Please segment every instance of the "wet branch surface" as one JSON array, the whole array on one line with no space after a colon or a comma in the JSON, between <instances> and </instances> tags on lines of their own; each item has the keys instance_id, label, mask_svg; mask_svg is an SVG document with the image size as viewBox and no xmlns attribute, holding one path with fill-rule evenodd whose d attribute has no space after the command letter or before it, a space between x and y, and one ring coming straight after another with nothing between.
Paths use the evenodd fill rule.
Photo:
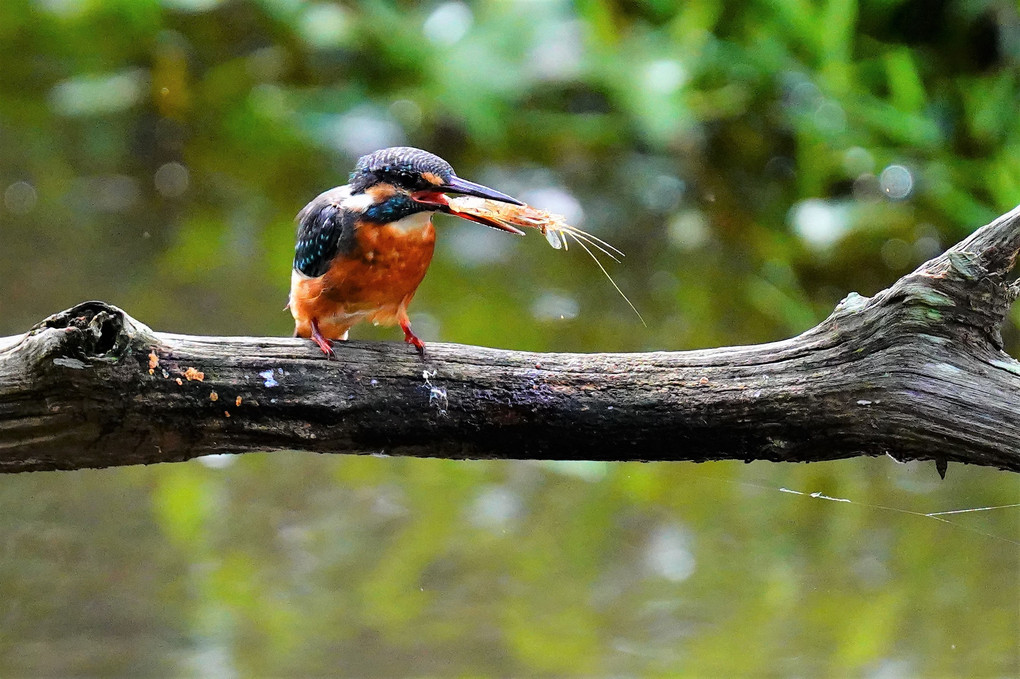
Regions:
<instances>
[{"instance_id":1,"label":"wet branch surface","mask_svg":"<svg viewBox=\"0 0 1020 679\"><path fill-rule=\"evenodd\" d=\"M51 470L179 461L207 454L295 449L314 452L509 459L816 461L887 453L901 460L934 460L942 470L948 460L1020 471L1020 364L1003 351L999 329L1019 291L1008 276L1020 245L1020 206L870 299L851 293L824 322L795 338L770 344L694 351L617 354L539 354L430 342L425 364L404 343L338 343L338 361L326 361L312 342L288 338L200 337L154 332L113 305L90 301L45 319L23 336L0 338L0 472Z\"/></svg>"}]
</instances>

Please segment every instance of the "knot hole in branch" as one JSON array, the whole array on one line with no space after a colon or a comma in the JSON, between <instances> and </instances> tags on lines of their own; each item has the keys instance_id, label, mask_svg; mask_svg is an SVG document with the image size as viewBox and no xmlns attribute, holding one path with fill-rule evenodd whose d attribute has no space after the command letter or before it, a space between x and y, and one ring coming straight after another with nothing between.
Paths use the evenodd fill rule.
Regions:
<instances>
[{"instance_id":1,"label":"knot hole in branch","mask_svg":"<svg viewBox=\"0 0 1020 679\"><path fill-rule=\"evenodd\" d=\"M98 301L91 301L81 303L67 310L49 317L40 323L36 328L61 329L65 331L60 344L60 354L88 359L121 354L128 346L131 338L125 327L125 314L120 308Z\"/></svg>"}]
</instances>

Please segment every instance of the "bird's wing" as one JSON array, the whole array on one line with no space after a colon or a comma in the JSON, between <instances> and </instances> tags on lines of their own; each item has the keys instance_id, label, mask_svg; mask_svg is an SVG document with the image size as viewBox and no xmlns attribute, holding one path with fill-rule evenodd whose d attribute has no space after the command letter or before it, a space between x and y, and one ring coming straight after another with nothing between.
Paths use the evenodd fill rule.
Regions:
<instances>
[{"instance_id":1,"label":"bird's wing","mask_svg":"<svg viewBox=\"0 0 1020 679\"><path fill-rule=\"evenodd\" d=\"M350 251L355 246L354 233L354 213L342 208L342 203L350 194L349 186L343 185L329 190L319 195L301 210L297 217L298 226L294 262L294 269L306 276L315 277L323 275L329 268L330 263L338 253Z\"/></svg>"}]
</instances>

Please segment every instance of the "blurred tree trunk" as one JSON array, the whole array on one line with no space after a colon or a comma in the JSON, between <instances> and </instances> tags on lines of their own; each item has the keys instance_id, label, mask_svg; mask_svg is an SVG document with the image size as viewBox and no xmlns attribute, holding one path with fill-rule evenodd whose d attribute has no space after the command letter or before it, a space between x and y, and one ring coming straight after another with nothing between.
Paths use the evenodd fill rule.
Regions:
<instances>
[{"instance_id":1,"label":"blurred tree trunk","mask_svg":"<svg viewBox=\"0 0 1020 679\"><path fill-rule=\"evenodd\" d=\"M310 341L286 338L197 337L153 332L120 310L101 302L87 302L44 320L25 335L0 339L0 471L54 470L178 461L208 454L293 449L327 453L375 453L452 458L627 460L737 460L814 461L887 453L897 459L934 459L942 473L948 460L1020 471L1020 364L1003 352L999 330L1019 289L1006 279L1020 245L1019 207L870 299L851 293L823 323L795 338L770 344L696 351L631 354L540 354L431 343L425 364L404 344L351 342L338 345L338 361L327 361Z\"/></svg>"}]
</instances>

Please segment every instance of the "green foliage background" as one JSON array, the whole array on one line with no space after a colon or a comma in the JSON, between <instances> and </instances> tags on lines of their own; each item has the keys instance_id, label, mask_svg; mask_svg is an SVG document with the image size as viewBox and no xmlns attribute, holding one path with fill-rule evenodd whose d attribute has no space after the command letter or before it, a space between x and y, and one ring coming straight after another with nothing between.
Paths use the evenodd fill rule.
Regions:
<instances>
[{"instance_id":1,"label":"green foliage background","mask_svg":"<svg viewBox=\"0 0 1020 679\"><path fill-rule=\"evenodd\" d=\"M320 190L342 183L360 152L404 142L439 153L467 177L543 205L571 210L580 224L628 253L611 272L649 323L644 328L584 253L552 251L538 236L520 240L440 216L438 254L411 311L422 339L552 351L674 350L779 339L813 326L849 291L872 294L1020 200L1020 13L1014 0L844 0L409 3L278 0L5 0L0 18L0 335L21 332L44 316L90 297L113 301L156 329L207 334L289 334L286 300L296 211ZM802 466L753 465L476 463L277 454L144 468L0 478L0 668L3 675L710 676L1014 676L1020 674L1020 515L1014 507L951 516L952 525L910 514L1017 503L1020 487L1013 475L951 466L945 483L928 467L882 459ZM838 504L781 492L781 487L852 499ZM393 329L357 329L355 338L400 339Z\"/></svg>"}]
</instances>

